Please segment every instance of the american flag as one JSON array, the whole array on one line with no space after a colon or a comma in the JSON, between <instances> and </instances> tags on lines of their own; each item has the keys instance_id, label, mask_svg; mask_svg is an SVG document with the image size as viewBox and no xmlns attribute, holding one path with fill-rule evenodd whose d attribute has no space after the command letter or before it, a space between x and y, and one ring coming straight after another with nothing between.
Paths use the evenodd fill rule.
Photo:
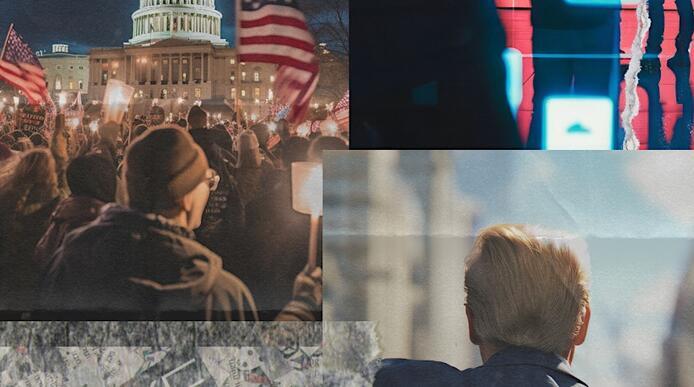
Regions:
<instances>
[{"instance_id":1,"label":"american flag","mask_svg":"<svg viewBox=\"0 0 694 387\"><path fill-rule=\"evenodd\" d=\"M318 84L319 74L318 60L315 54L315 41L308 29L304 15L299 9L296 0L239 0L240 5L238 22L239 39L238 46L240 62L248 62L273 63L279 65L274 89L279 103L292 106L291 112L287 118L292 123L300 122L308 109L311 98Z\"/></svg>"},{"instance_id":2,"label":"american flag","mask_svg":"<svg viewBox=\"0 0 694 387\"><path fill-rule=\"evenodd\" d=\"M287 116L291 107L290 105L284 104L275 103L271 105L270 112L269 116L275 120L286 119Z\"/></svg>"},{"instance_id":3,"label":"american flag","mask_svg":"<svg viewBox=\"0 0 694 387\"><path fill-rule=\"evenodd\" d=\"M0 55L0 78L21 91L27 98L30 104L39 104L44 102L50 105L52 101L50 99L46 85L44 71L38 59L11 24L3 51Z\"/></svg>"},{"instance_id":4,"label":"american flag","mask_svg":"<svg viewBox=\"0 0 694 387\"><path fill-rule=\"evenodd\" d=\"M332 110L332 113L336 122L337 122L339 127L344 129L349 128L349 113L350 109L349 100L349 91L348 89L343 97Z\"/></svg>"}]
</instances>

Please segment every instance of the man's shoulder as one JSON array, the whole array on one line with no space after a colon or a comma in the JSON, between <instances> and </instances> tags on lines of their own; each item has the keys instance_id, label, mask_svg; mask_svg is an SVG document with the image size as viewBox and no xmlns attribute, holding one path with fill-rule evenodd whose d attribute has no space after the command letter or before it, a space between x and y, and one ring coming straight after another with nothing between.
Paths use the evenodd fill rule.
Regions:
<instances>
[{"instance_id":1,"label":"man's shoulder","mask_svg":"<svg viewBox=\"0 0 694 387\"><path fill-rule=\"evenodd\" d=\"M377 373L374 386L379 387L391 386L395 387L404 386L465 386L465 375L469 371L461 371L445 363L436 361L409 360L401 359L387 359L382 361L382 366Z\"/></svg>"},{"instance_id":2,"label":"man's shoulder","mask_svg":"<svg viewBox=\"0 0 694 387\"><path fill-rule=\"evenodd\" d=\"M382 361L382 366L377 373L374 387L390 386L394 387L425 386L499 387L512 385L526 387L547 386L574 387L585 387L586 385L572 375L551 367L545 367L538 364L510 364L484 365L462 371L445 363L436 361L421 361L398 359L387 359Z\"/></svg>"}]
</instances>

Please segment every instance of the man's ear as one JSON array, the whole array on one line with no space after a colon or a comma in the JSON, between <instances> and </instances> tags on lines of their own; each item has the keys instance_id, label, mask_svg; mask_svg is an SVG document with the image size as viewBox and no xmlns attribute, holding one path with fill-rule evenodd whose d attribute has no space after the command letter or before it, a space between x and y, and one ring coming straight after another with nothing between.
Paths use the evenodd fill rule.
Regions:
<instances>
[{"instance_id":1,"label":"man's ear","mask_svg":"<svg viewBox=\"0 0 694 387\"><path fill-rule=\"evenodd\" d=\"M472 309L466 303L465 307L468 324L469 334L469 338L471 342L475 345L480 345L480 341L474 329L473 317L474 315Z\"/></svg>"},{"instance_id":2,"label":"man's ear","mask_svg":"<svg viewBox=\"0 0 694 387\"><path fill-rule=\"evenodd\" d=\"M591 310L589 304L586 304L585 308L585 312L583 318L583 322L578 333L573 340L573 344L576 346L583 344L586 338L589 324L591 315Z\"/></svg>"}]
</instances>

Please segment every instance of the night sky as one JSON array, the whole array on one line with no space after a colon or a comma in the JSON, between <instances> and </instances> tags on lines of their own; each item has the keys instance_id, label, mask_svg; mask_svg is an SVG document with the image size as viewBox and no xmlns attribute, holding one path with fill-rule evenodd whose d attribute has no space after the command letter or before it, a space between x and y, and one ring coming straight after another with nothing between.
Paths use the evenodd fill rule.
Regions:
<instances>
[{"instance_id":1,"label":"night sky","mask_svg":"<svg viewBox=\"0 0 694 387\"><path fill-rule=\"evenodd\" d=\"M132 32L131 14L139 7L139 0L0 0L0 35L4 38L10 23L15 23L15 28L24 38L34 51L43 50L50 51L51 43L69 43L71 52L86 53L93 47L118 47L131 38ZM222 35L232 46L234 43L234 0L217 0L216 7L223 15Z\"/></svg>"}]
</instances>

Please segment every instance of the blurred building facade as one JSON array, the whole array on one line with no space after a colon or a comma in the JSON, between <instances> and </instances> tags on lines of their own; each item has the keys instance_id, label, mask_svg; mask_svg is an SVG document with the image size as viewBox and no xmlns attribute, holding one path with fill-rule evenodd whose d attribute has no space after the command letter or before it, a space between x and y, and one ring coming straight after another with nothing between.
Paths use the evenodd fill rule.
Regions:
<instances>
[{"instance_id":1,"label":"blurred building facade","mask_svg":"<svg viewBox=\"0 0 694 387\"><path fill-rule=\"evenodd\" d=\"M475 210L457 192L454 168L447 152L411 151L353 151L348 155L326 159L325 176L325 193L324 254L327 282L324 310L328 320L369 320L378 322L378 334L384 357L396 357L457 360L451 364L460 367L468 367L478 363L477 349L469 341L464 306L464 259L471 246Z\"/></svg>"},{"instance_id":2,"label":"blurred building facade","mask_svg":"<svg viewBox=\"0 0 694 387\"><path fill-rule=\"evenodd\" d=\"M215 101L212 105L225 106L229 113L239 104L243 112L250 118L255 114L260 117L268 114L275 97L273 88L277 65L261 63L237 63L237 52L225 39L221 38L222 14L216 9L214 0L141 0L139 9L132 14L133 28L132 38L121 47L94 48L90 52L88 60L88 100L101 101L109 79L118 79L135 88L134 113L145 114L155 101L165 109L166 114L184 112L196 101ZM342 62L337 61L324 45L320 45L315 49L321 63L320 81L310 107L317 109L322 109L341 98L348 86L348 70Z\"/></svg>"},{"instance_id":3,"label":"blurred building facade","mask_svg":"<svg viewBox=\"0 0 694 387\"><path fill-rule=\"evenodd\" d=\"M89 77L90 73L89 62L89 56L70 52L69 45L65 44L53 44L50 54L43 51L37 52L37 56L44 69L46 76L47 87L51 96L57 101L59 93L67 93L73 97L79 92L85 95L89 92Z\"/></svg>"},{"instance_id":4,"label":"blurred building facade","mask_svg":"<svg viewBox=\"0 0 694 387\"><path fill-rule=\"evenodd\" d=\"M236 63L236 50L229 47L227 41L221 38L221 13L217 11L213 0L141 0L139 9L133 13L133 37L120 48L95 48L90 51L89 100L102 100L109 79L117 79L135 87L135 112L144 114L156 98L169 114L179 106L183 112L195 101L216 100L226 104L230 111L236 106L238 97L244 113L261 115L274 100L273 85L276 69L276 65L251 63Z\"/></svg>"}]
</instances>

